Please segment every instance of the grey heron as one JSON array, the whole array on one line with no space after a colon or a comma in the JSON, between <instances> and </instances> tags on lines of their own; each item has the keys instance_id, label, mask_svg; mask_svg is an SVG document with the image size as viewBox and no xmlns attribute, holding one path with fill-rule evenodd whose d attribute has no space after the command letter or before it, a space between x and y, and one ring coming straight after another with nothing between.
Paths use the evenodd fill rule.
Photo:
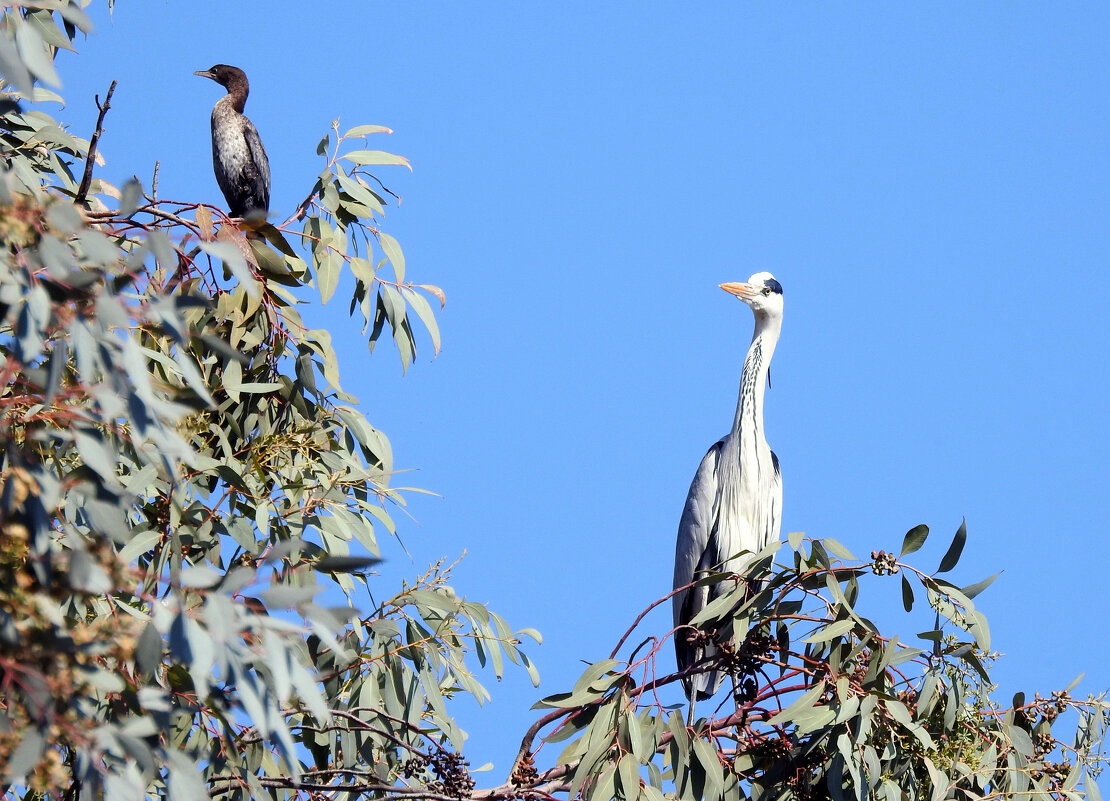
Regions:
<instances>
[{"instance_id":1,"label":"grey heron","mask_svg":"<svg viewBox=\"0 0 1110 801\"><path fill-rule=\"evenodd\" d=\"M677 664L680 672L717 652L717 646L690 628L690 621L712 601L737 585L731 580L681 590L709 570L743 576L754 555L780 536L782 489L778 459L766 443L763 422L763 405L771 359L780 335L783 310L782 286L768 271L753 274L747 282L720 284L721 289L739 298L752 309L755 319L754 333L741 372L738 402L731 431L709 449L699 466L689 490L678 529L673 586L677 590L672 598ZM715 694L724 680L724 670L715 669L683 678L683 687L691 705L691 724L694 704Z\"/></svg>"}]
</instances>

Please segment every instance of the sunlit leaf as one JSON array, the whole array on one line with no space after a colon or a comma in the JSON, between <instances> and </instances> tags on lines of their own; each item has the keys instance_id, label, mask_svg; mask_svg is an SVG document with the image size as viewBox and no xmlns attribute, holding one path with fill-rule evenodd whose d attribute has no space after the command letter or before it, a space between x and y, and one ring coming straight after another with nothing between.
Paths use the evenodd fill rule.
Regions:
<instances>
[{"instance_id":1,"label":"sunlit leaf","mask_svg":"<svg viewBox=\"0 0 1110 801\"><path fill-rule=\"evenodd\" d=\"M405 272L405 260L399 244L396 239L387 233L383 232L379 232L377 237L383 251L393 267L397 283L404 282Z\"/></svg>"},{"instance_id":2,"label":"sunlit leaf","mask_svg":"<svg viewBox=\"0 0 1110 801\"><path fill-rule=\"evenodd\" d=\"M342 134L343 138L361 137L377 133L393 134L392 129L380 125L364 124L353 127Z\"/></svg>"},{"instance_id":3,"label":"sunlit leaf","mask_svg":"<svg viewBox=\"0 0 1110 801\"><path fill-rule=\"evenodd\" d=\"M856 561L856 557L844 546L838 541L832 538L825 538L823 541L825 547L828 552L843 560Z\"/></svg>"},{"instance_id":4,"label":"sunlit leaf","mask_svg":"<svg viewBox=\"0 0 1110 801\"><path fill-rule=\"evenodd\" d=\"M425 299L418 293L407 288L403 291L405 297L427 329L432 341L436 356L439 352L441 344L438 325L433 312Z\"/></svg>"},{"instance_id":5,"label":"sunlit leaf","mask_svg":"<svg viewBox=\"0 0 1110 801\"><path fill-rule=\"evenodd\" d=\"M340 157L359 165L394 165L407 167L411 170L411 166L406 158L378 150L355 150L344 154Z\"/></svg>"},{"instance_id":6,"label":"sunlit leaf","mask_svg":"<svg viewBox=\"0 0 1110 801\"><path fill-rule=\"evenodd\" d=\"M833 622L817 631L805 639L804 642L811 643L823 642L837 638L850 631L856 625L853 620L847 619Z\"/></svg>"}]
</instances>

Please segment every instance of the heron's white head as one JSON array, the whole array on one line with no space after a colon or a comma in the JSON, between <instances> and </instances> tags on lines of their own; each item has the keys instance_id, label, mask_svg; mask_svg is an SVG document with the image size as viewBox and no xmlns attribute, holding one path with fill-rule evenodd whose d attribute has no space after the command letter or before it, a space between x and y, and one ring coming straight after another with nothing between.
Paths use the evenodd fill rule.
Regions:
<instances>
[{"instance_id":1,"label":"heron's white head","mask_svg":"<svg viewBox=\"0 0 1110 801\"><path fill-rule=\"evenodd\" d=\"M783 310L783 288L770 272L760 272L751 276L747 282L720 283L720 288L737 297L749 305L757 316L780 317Z\"/></svg>"}]
</instances>

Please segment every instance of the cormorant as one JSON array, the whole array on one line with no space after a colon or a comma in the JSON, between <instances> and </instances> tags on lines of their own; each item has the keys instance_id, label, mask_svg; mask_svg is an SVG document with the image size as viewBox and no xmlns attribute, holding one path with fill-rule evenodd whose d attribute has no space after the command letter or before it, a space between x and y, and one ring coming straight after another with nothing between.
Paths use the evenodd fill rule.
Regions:
<instances>
[{"instance_id":1,"label":"cormorant","mask_svg":"<svg viewBox=\"0 0 1110 801\"><path fill-rule=\"evenodd\" d=\"M249 84L245 73L237 67L218 64L208 69L193 74L212 79L227 89L227 94L214 105L211 118L213 161L216 180L228 204L230 215L234 217L244 217L251 212L267 213L270 193L270 174L268 160L257 130L243 112L249 91Z\"/></svg>"}]
</instances>

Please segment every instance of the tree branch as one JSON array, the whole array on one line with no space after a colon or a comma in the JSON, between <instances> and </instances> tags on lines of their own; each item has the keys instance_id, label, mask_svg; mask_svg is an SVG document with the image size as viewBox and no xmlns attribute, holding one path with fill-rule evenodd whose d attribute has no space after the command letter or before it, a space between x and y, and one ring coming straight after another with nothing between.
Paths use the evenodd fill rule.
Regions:
<instances>
[{"instance_id":1,"label":"tree branch","mask_svg":"<svg viewBox=\"0 0 1110 801\"><path fill-rule=\"evenodd\" d=\"M84 203L90 189L97 150L98 142L103 130L104 119L109 108L112 96L117 85L117 81L113 79L102 105L99 100L99 96L94 96L99 112L95 129L91 138L82 180L75 198L75 203L79 204Z\"/></svg>"},{"instance_id":2,"label":"tree branch","mask_svg":"<svg viewBox=\"0 0 1110 801\"><path fill-rule=\"evenodd\" d=\"M313 201L318 197L319 193L315 188L302 202L297 208L293 215L292 215L279 226L275 226L280 230L287 226L304 218Z\"/></svg>"}]
</instances>

